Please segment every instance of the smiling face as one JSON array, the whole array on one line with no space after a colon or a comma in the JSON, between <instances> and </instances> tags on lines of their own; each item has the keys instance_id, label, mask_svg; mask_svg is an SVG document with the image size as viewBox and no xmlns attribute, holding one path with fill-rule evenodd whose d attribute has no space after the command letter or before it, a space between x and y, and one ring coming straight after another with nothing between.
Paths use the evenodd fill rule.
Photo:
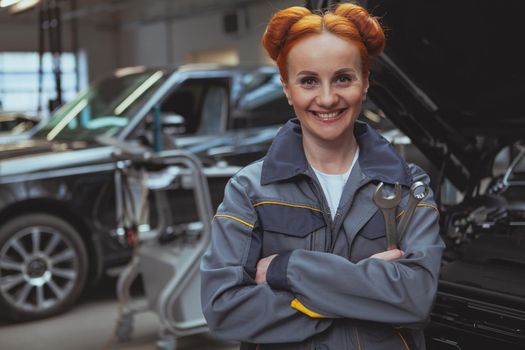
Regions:
<instances>
[{"instance_id":1,"label":"smiling face","mask_svg":"<svg viewBox=\"0 0 525 350\"><path fill-rule=\"evenodd\" d=\"M353 126L360 112L362 102L368 88L368 76L363 76L360 55L358 48L350 42L327 32L321 34L313 35L304 39L295 45L290 51L287 58L287 81L283 83L284 90L293 107L302 127L304 141L334 147L347 145L349 140L353 140Z\"/></svg>"}]
</instances>

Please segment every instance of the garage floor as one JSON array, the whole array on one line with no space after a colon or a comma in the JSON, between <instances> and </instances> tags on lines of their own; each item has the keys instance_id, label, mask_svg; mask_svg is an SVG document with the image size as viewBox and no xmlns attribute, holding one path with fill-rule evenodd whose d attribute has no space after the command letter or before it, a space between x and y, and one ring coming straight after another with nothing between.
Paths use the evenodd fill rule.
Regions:
<instances>
[{"instance_id":1,"label":"garage floor","mask_svg":"<svg viewBox=\"0 0 525 350\"><path fill-rule=\"evenodd\" d=\"M117 303L115 295L116 279L107 279L94 290L88 291L72 310L65 314L44 320L25 323L13 324L0 322L0 350L29 350L68 349L83 350L106 349L131 350L147 350L156 349L158 326L158 317L153 313L149 312L136 315L134 321L134 330L131 341L123 343L111 343L112 334L117 316ZM177 350L235 350L239 348L237 344L218 341L208 334L181 338L178 343Z\"/></svg>"}]
</instances>

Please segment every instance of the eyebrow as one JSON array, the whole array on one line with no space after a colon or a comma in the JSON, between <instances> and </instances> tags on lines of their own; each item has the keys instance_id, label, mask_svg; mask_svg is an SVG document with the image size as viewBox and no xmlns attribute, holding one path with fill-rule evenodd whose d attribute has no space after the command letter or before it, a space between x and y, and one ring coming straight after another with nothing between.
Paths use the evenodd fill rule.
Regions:
<instances>
[{"instance_id":1,"label":"eyebrow","mask_svg":"<svg viewBox=\"0 0 525 350\"><path fill-rule=\"evenodd\" d=\"M346 73L356 73L356 70L352 68L343 68L338 70L333 74L336 75ZM311 71L306 71L306 70L298 73L297 76L306 75L310 75L315 76L319 75L315 72Z\"/></svg>"}]
</instances>

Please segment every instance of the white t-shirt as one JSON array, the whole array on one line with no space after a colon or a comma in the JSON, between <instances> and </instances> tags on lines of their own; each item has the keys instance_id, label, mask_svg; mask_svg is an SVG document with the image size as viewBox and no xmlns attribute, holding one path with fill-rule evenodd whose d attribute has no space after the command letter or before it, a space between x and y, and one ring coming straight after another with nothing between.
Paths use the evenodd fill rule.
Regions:
<instances>
[{"instance_id":1,"label":"white t-shirt","mask_svg":"<svg viewBox=\"0 0 525 350\"><path fill-rule=\"evenodd\" d=\"M341 174L327 174L320 171L312 167L318 179L323 191L331 212L332 219L334 219L342 194L345 185L349 177L351 171L358 158L359 152L359 148L357 148L353 161L349 169L345 172Z\"/></svg>"}]
</instances>

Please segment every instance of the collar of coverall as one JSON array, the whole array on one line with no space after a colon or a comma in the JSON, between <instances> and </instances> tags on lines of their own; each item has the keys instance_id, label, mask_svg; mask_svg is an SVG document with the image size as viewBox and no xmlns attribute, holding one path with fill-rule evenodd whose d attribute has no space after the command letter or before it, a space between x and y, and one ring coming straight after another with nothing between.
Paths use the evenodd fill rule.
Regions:
<instances>
[{"instance_id":1,"label":"collar of coverall","mask_svg":"<svg viewBox=\"0 0 525 350\"><path fill-rule=\"evenodd\" d=\"M366 123L361 121L356 121L354 127L354 134L359 145L359 156L358 160L361 171L368 179L376 180L391 184L399 183L409 187L412 179L407 163L396 153L390 143L374 129ZM305 156L302 144L302 133L300 124L297 118L292 118L278 132L264 160L261 177L261 185L266 185L277 181L286 180L298 175L306 173L309 166Z\"/></svg>"}]
</instances>

